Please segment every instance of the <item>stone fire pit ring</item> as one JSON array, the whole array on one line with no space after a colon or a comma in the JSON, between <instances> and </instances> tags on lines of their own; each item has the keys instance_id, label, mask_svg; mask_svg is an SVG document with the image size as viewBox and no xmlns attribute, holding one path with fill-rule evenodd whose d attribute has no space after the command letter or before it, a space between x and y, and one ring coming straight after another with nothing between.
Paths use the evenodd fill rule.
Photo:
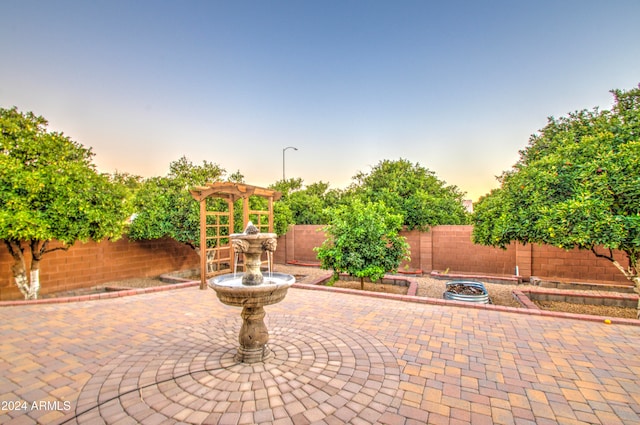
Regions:
<instances>
[{"instance_id":1,"label":"stone fire pit ring","mask_svg":"<svg viewBox=\"0 0 640 425\"><path fill-rule=\"evenodd\" d=\"M477 303L484 304L490 304L491 302L487 290L482 282L471 280L455 280L447 282L445 291L443 294L443 299Z\"/></svg>"}]
</instances>

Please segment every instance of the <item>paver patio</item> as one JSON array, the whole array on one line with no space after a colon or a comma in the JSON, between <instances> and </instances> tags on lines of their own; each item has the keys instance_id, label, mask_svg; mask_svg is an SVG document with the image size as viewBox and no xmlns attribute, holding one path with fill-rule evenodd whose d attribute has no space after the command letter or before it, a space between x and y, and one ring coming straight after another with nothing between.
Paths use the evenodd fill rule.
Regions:
<instances>
[{"instance_id":1,"label":"paver patio","mask_svg":"<svg viewBox=\"0 0 640 425\"><path fill-rule=\"evenodd\" d=\"M106 300L0 308L2 343L0 350L0 424L137 424L205 423L210 424L446 424L640 424L640 327L575 320L448 305L424 304L331 292L292 288L284 302L266 307L270 342L275 358L264 364L236 364L234 359L240 322L239 309L222 305L212 291L193 287Z\"/></svg>"}]
</instances>

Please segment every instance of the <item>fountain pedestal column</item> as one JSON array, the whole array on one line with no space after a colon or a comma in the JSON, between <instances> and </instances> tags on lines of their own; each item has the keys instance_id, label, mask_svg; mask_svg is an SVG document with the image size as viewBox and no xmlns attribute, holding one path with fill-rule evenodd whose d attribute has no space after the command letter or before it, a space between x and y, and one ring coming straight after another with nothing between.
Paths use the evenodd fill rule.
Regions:
<instances>
[{"instance_id":1,"label":"fountain pedestal column","mask_svg":"<svg viewBox=\"0 0 640 425\"><path fill-rule=\"evenodd\" d=\"M245 270L242 277L242 284L245 285L252 286L261 284L264 280L261 270L261 258L262 254L265 249L263 248L264 240L260 239L241 239L236 237L231 239L231 242L235 253L243 255Z\"/></svg>"},{"instance_id":2,"label":"fountain pedestal column","mask_svg":"<svg viewBox=\"0 0 640 425\"><path fill-rule=\"evenodd\" d=\"M264 361L271 357L271 351L267 345L269 338L268 330L264 322L265 312L263 306L257 307L243 307L241 314L243 321L239 334L239 341L240 345L235 359L240 362L248 363L252 363Z\"/></svg>"}]
</instances>

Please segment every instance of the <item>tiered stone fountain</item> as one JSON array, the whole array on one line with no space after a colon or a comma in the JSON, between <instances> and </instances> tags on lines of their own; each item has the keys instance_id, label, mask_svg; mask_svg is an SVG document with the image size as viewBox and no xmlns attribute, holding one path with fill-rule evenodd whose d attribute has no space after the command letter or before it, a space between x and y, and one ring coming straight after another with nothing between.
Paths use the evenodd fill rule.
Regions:
<instances>
[{"instance_id":1,"label":"tiered stone fountain","mask_svg":"<svg viewBox=\"0 0 640 425\"><path fill-rule=\"evenodd\" d=\"M293 275L271 272L271 264L266 277L261 272L261 257L264 252L272 253L277 249L276 233L260 233L250 221L244 233L229 235L235 254L243 254L245 271L241 273L235 273L218 276L208 280L208 284L216 293L221 302L231 306L242 307L241 317L243 321L239 335L239 347L236 356L237 361L247 363L265 362L273 355L267 344L269 337L268 330L264 322L265 313L264 306L278 303L284 299L290 286L296 281Z\"/></svg>"}]
</instances>

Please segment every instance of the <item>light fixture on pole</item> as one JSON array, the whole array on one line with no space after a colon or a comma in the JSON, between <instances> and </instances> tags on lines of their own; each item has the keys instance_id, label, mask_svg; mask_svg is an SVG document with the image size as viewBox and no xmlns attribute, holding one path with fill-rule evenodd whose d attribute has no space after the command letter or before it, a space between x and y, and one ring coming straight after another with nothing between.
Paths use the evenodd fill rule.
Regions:
<instances>
[{"instance_id":1,"label":"light fixture on pole","mask_svg":"<svg viewBox=\"0 0 640 425\"><path fill-rule=\"evenodd\" d=\"M297 151L298 150L296 147L290 146L285 148L284 148L282 152L283 158L282 157L283 171L282 177L283 183L285 180L285 151L289 149L293 149Z\"/></svg>"}]
</instances>

